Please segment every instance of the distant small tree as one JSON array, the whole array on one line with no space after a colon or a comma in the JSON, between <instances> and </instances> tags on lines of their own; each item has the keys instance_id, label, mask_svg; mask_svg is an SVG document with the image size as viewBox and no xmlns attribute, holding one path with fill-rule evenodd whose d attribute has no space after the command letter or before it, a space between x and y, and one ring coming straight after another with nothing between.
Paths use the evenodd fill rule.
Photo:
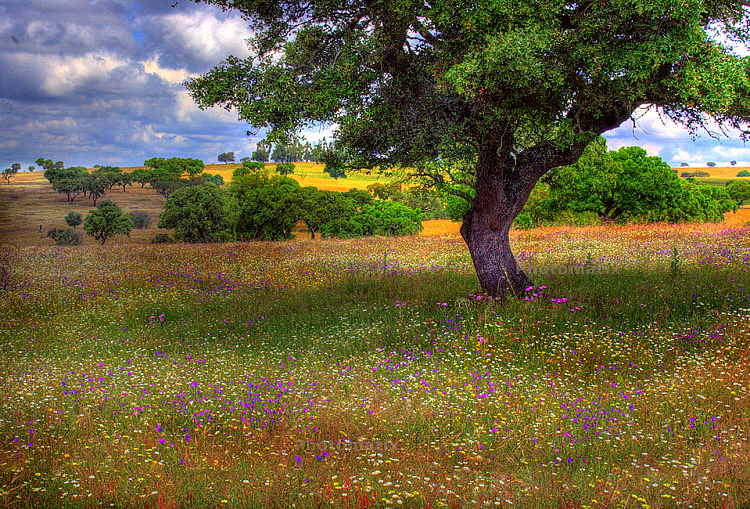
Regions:
<instances>
[{"instance_id":1,"label":"distant small tree","mask_svg":"<svg viewBox=\"0 0 750 509\"><path fill-rule=\"evenodd\" d=\"M152 177L152 173L151 170L143 168L138 168L129 173L130 178L132 182L136 182L141 184L141 188L144 188L147 183L149 183Z\"/></svg>"},{"instance_id":2,"label":"distant small tree","mask_svg":"<svg viewBox=\"0 0 750 509\"><path fill-rule=\"evenodd\" d=\"M206 165L199 159L174 157L167 159L155 157L144 161L144 165L155 170L160 170L172 174L172 178L177 178L181 177L183 173L187 172L191 176L201 173Z\"/></svg>"},{"instance_id":3,"label":"distant small tree","mask_svg":"<svg viewBox=\"0 0 750 509\"><path fill-rule=\"evenodd\" d=\"M51 181L53 190L57 192L66 194L67 201L72 202L79 196L86 192L85 185L85 179L87 175L85 167L71 167L63 170L64 175L54 177ZM45 172L45 178L49 172L55 170L49 170Z\"/></svg>"},{"instance_id":4,"label":"distant small tree","mask_svg":"<svg viewBox=\"0 0 750 509\"><path fill-rule=\"evenodd\" d=\"M189 185L188 181L184 179L163 180L158 178L154 179L150 182L151 187L159 194L167 198L176 190Z\"/></svg>"},{"instance_id":5,"label":"distant small tree","mask_svg":"<svg viewBox=\"0 0 750 509\"><path fill-rule=\"evenodd\" d=\"M737 173L737 177L750 177L750 171L746 170L741 170L741 171Z\"/></svg>"},{"instance_id":6,"label":"distant small tree","mask_svg":"<svg viewBox=\"0 0 750 509\"><path fill-rule=\"evenodd\" d=\"M28 171L31 172L32 172L36 169L35 166L31 165L28 167Z\"/></svg>"},{"instance_id":7,"label":"distant small tree","mask_svg":"<svg viewBox=\"0 0 750 509\"><path fill-rule=\"evenodd\" d=\"M258 170L262 171L265 170L265 165L263 162L257 161L247 161L243 163L243 167L247 168L253 171Z\"/></svg>"},{"instance_id":8,"label":"distant small tree","mask_svg":"<svg viewBox=\"0 0 750 509\"><path fill-rule=\"evenodd\" d=\"M132 186L132 181L133 183L132 177L130 173L121 173L119 176L119 185L121 185L123 189L123 194L125 191L126 184Z\"/></svg>"},{"instance_id":9,"label":"distant small tree","mask_svg":"<svg viewBox=\"0 0 750 509\"><path fill-rule=\"evenodd\" d=\"M115 185L119 185L123 174L122 170L118 167L95 165L96 170L91 174L101 176L107 181L110 191Z\"/></svg>"},{"instance_id":10,"label":"distant small tree","mask_svg":"<svg viewBox=\"0 0 750 509\"><path fill-rule=\"evenodd\" d=\"M78 212L70 211L65 217L65 222L71 227L75 228L83 222L83 218L82 214Z\"/></svg>"},{"instance_id":11,"label":"distant small tree","mask_svg":"<svg viewBox=\"0 0 750 509\"><path fill-rule=\"evenodd\" d=\"M685 167L689 167L689 164L685 162L681 162L680 165L680 166L684 168Z\"/></svg>"},{"instance_id":12,"label":"distant small tree","mask_svg":"<svg viewBox=\"0 0 750 509\"><path fill-rule=\"evenodd\" d=\"M737 161L733 160L734 161L730 161L730 165L733 166L735 166L737 163Z\"/></svg>"},{"instance_id":13,"label":"distant small tree","mask_svg":"<svg viewBox=\"0 0 750 509\"><path fill-rule=\"evenodd\" d=\"M333 166L326 164L323 171L329 174L331 178L336 180L340 178L346 178L347 176L343 166Z\"/></svg>"},{"instance_id":14,"label":"distant small tree","mask_svg":"<svg viewBox=\"0 0 750 509\"><path fill-rule=\"evenodd\" d=\"M18 172L19 171L15 169L11 167L12 168L7 168L3 171L2 175L3 177L7 182L9 184L12 177L14 177Z\"/></svg>"},{"instance_id":15,"label":"distant small tree","mask_svg":"<svg viewBox=\"0 0 750 509\"><path fill-rule=\"evenodd\" d=\"M684 178L701 178L710 177L710 173L700 170L695 170L697 171L689 172L682 172L680 176Z\"/></svg>"},{"instance_id":16,"label":"distant small tree","mask_svg":"<svg viewBox=\"0 0 750 509\"><path fill-rule=\"evenodd\" d=\"M108 188L110 188L111 180L106 173L98 173L98 170L84 177L83 182L83 187L88 196L92 201L94 206L96 206L97 201L101 196L105 195Z\"/></svg>"},{"instance_id":17,"label":"distant small tree","mask_svg":"<svg viewBox=\"0 0 750 509\"><path fill-rule=\"evenodd\" d=\"M227 163L234 162L235 160L235 153L233 152L225 152L218 155L218 161L222 163Z\"/></svg>"},{"instance_id":18,"label":"distant small tree","mask_svg":"<svg viewBox=\"0 0 750 509\"><path fill-rule=\"evenodd\" d=\"M295 164L290 162L284 162L276 165L276 172L282 175L289 175L294 173Z\"/></svg>"},{"instance_id":19,"label":"distant small tree","mask_svg":"<svg viewBox=\"0 0 750 509\"><path fill-rule=\"evenodd\" d=\"M716 166L716 164L717 163L713 162L710 161L706 163L708 167L712 168Z\"/></svg>"},{"instance_id":20,"label":"distant small tree","mask_svg":"<svg viewBox=\"0 0 750 509\"><path fill-rule=\"evenodd\" d=\"M266 150L257 149L257 150L252 153L252 159L259 162L268 162L270 153Z\"/></svg>"},{"instance_id":21,"label":"distant small tree","mask_svg":"<svg viewBox=\"0 0 750 509\"><path fill-rule=\"evenodd\" d=\"M394 193L400 191L401 187L400 183L385 184L378 182L371 184L366 187L367 191L373 194L377 198L383 200L389 199Z\"/></svg>"},{"instance_id":22,"label":"distant small tree","mask_svg":"<svg viewBox=\"0 0 750 509\"><path fill-rule=\"evenodd\" d=\"M133 223L130 217L123 214L122 209L110 200L104 200L99 203L98 207L87 215L84 222L84 228L86 232L104 245L107 239L117 234L121 234L128 235L132 229Z\"/></svg>"},{"instance_id":23,"label":"distant small tree","mask_svg":"<svg viewBox=\"0 0 750 509\"><path fill-rule=\"evenodd\" d=\"M246 156L241 158L240 157L240 162L244 163L244 162L252 160L251 159L251 158Z\"/></svg>"},{"instance_id":24,"label":"distant small tree","mask_svg":"<svg viewBox=\"0 0 750 509\"><path fill-rule=\"evenodd\" d=\"M268 162L270 155L270 151L271 147L270 143L264 140L262 140L257 143L256 150L252 154L252 160L259 162Z\"/></svg>"},{"instance_id":25,"label":"distant small tree","mask_svg":"<svg viewBox=\"0 0 750 509\"><path fill-rule=\"evenodd\" d=\"M45 170L49 170L54 168L55 166L54 162L50 159L46 159L39 157L35 162L38 166Z\"/></svg>"},{"instance_id":26,"label":"distant small tree","mask_svg":"<svg viewBox=\"0 0 750 509\"><path fill-rule=\"evenodd\" d=\"M13 163L11 166L12 169L17 173L21 171L22 169L22 165L19 163Z\"/></svg>"},{"instance_id":27,"label":"distant small tree","mask_svg":"<svg viewBox=\"0 0 750 509\"><path fill-rule=\"evenodd\" d=\"M233 173L233 178L235 178L248 175L255 171L265 171L265 165L261 162L245 161L242 167L236 168Z\"/></svg>"}]
</instances>

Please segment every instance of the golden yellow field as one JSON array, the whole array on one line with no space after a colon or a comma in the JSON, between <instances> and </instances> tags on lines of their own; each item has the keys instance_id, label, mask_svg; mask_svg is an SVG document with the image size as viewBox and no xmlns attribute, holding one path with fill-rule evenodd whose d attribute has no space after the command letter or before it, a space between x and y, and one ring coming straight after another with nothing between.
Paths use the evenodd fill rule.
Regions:
<instances>
[{"instance_id":1,"label":"golden yellow field","mask_svg":"<svg viewBox=\"0 0 750 509\"><path fill-rule=\"evenodd\" d=\"M376 182L389 182L389 179L375 175L367 175L355 173L349 175L345 178L333 179L328 174L323 172L324 165L310 162L295 162L295 173L290 176L299 182L301 186L313 186L319 189L344 192L353 188L364 189L369 185ZM233 171L243 165L236 163L229 164L206 164L204 171L208 173L221 175L226 183L231 181ZM276 163L265 163L266 168L271 175L275 173ZM126 171L131 171L139 167L122 168Z\"/></svg>"},{"instance_id":2,"label":"golden yellow field","mask_svg":"<svg viewBox=\"0 0 750 509\"><path fill-rule=\"evenodd\" d=\"M750 167L739 167L737 166L733 167L716 167L712 168L708 167L694 167L680 168L678 169L679 173L685 172L704 171L710 174L710 178L721 178L732 179L737 178L737 173L743 170L750 171Z\"/></svg>"}]
</instances>

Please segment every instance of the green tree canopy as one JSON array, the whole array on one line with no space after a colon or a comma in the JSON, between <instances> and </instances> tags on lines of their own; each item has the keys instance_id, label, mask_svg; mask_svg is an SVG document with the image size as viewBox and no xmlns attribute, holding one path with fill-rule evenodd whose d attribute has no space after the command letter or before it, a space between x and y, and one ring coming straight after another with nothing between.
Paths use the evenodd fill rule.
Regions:
<instances>
[{"instance_id":1,"label":"green tree canopy","mask_svg":"<svg viewBox=\"0 0 750 509\"><path fill-rule=\"evenodd\" d=\"M83 217L81 213L73 211L70 211L65 217L65 221L68 226L75 228L83 222Z\"/></svg>"},{"instance_id":2,"label":"green tree canopy","mask_svg":"<svg viewBox=\"0 0 750 509\"><path fill-rule=\"evenodd\" d=\"M628 120L637 108L648 105L697 134L713 120L747 135L750 116L750 59L739 57L711 36L718 32L746 46L750 16L742 3L728 0L695 0L685 3L657 0L590 2L481 2L462 0L369 0L335 1L197 0L241 11L254 33L252 58L231 57L206 74L187 82L191 95L202 108L220 105L237 108L239 119L257 128L267 128L269 140L284 140L313 123L336 123L336 140L346 151L345 167L370 169L415 168L442 185L445 171L424 172L424 165L462 161L475 193L461 229L483 289L493 295L524 290L531 283L514 258L507 235L513 220L523 207L536 182L551 168L574 164L590 141Z\"/></svg>"},{"instance_id":3,"label":"green tree canopy","mask_svg":"<svg viewBox=\"0 0 750 509\"><path fill-rule=\"evenodd\" d=\"M229 199L226 192L215 185L210 183L205 185L183 187L170 194L160 215L159 228L175 228L175 238L180 241L194 243L199 242L204 243L231 240L232 236L233 214Z\"/></svg>"},{"instance_id":4,"label":"green tree canopy","mask_svg":"<svg viewBox=\"0 0 750 509\"><path fill-rule=\"evenodd\" d=\"M294 197L297 210L297 218L303 221L311 234L311 238L315 238L315 233L319 231L320 227L324 224L338 218L347 218L351 216L355 213L355 204L342 193L338 192L318 190L316 187L306 187L298 190Z\"/></svg>"},{"instance_id":5,"label":"green tree canopy","mask_svg":"<svg viewBox=\"0 0 750 509\"><path fill-rule=\"evenodd\" d=\"M731 198L739 204L746 200L750 200L750 182L746 181L734 181L727 186L727 190Z\"/></svg>"},{"instance_id":6,"label":"green tree canopy","mask_svg":"<svg viewBox=\"0 0 750 509\"><path fill-rule=\"evenodd\" d=\"M294 173L295 164L291 162L283 162L276 165L276 172L282 175L289 175Z\"/></svg>"},{"instance_id":7,"label":"green tree canopy","mask_svg":"<svg viewBox=\"0 0 750 509\"><path fill-rule=\"evenodd\" d=\"M111 237L117 234L129 235L133 225L131 218L127 215L123 215L122 209L110 200L104 200L99 203L96 209L89 212L84 221L84 230L95 239L100 241L102 245Z\"/></svg>"},{"instance_id":8,"label":"green tree canopy","mask_svg":"<svg viewBox=\"0 0 750 509\"><path fill-rule=\"evenodd\" d=\"M253 161L249 161L245 161L241 167L237 168L233 171L233 178L247 175L255 171L265 171L265 165L261 162Z\"/></svg>"},{"instance_id":9,"label":"green tree canopy","mask_svg":"<svg viewBox=\"0 0 750 509\"><path fill-rule=\"evenodd\" d=\"M291 178L277 175L271 176L264 170L235 178L231 183L230 192L237 201L238 207L238 214L236 231L239 238L249 240L278 240L290 238L292 230L297 220L298 212L294 192L300 188L299 184Z\"/></svg>"},{"instance_id":10,"label":"green tree canopy","mask_svg":"<svg viewBox=\"0 0 750 509\"><path fill-rule=\"evenodd\" d=\"M553 170L546 178L551 184L553 198L558 209L574 212L593 212L604 218L615 220L623 216L667 220L671 211L677 207L683 191L678 177L666 163L657 157L649 157L644 149L637 147L624 147L615 152L607 151L606 142L602 137L589 144L576 164Z\"/></svg>"},{"instance_id":11,"label":"green tree canopy","mask_svg":"<svg viewBox=\"0 0 750 509\"><path fill-rule=\"evenodd\" d=\"M201 173L205 166L202 160L190 158L173 157L168 159L155 157L144 161L144 166L157 170L162 170L170 174L175 178L179 178L185 173L192 176Z\"/></svg>"},{"instance_id":12,"label":"green tree canopy","mask_svg":"<svg viewBox=\"0 0 750 509\"><path fill-rule=\"evenodd\" d=\"M2 172L2 176L7 182L9 184L12 177L13 177L18 173L18 169L16 169L14 165L13 167L9 168L7 168Z\"/></svg>"},{"instance_id":13,"label":"green tree canopy","mask_svg":"<svg viewBox=\"0 0 750 509\"><path fill-rule=\"evenodd\" d=\"M150 182L151 178L151 170L144 168L137 168L129 173L130 178L132 182L136 182L141 184L141 188L145 187L146 184Z\"/></svg>"},{"instance_id":14,"label":"green tree canopy","mask_svg":"<svg viewBox=\"0 0 750 509\"><path fill-rule=\"evenodd\" d=\"M204 179L204 181L208 183L212 183L218 187L224 186L224 178L219 174L215 174L203 173L199 176Z\"/></svg>"},{"instance_id":15,"label":"green tree canopy","mask_svg":"<svg viewBox=\"0 0 750 509\"><path fill-rule=\"evenodd\" d=\"M113 185L113 180L118 178L111 173L101 172L97 169L96 171L83 177L83 189L96 207L97 199L106 194L107 189L111 189L111 185Z\"/></svg>"},{"instance_id":16,"label":"green tree canopy","mask_svg":"<svg viewBox=\"0 0 750 509\"><path fill-rule=\"evenodd\" d=\"M233 152L226 152L218 155L218 161L223 163L227 163L234 162L235 160L235 153Z\"/></svg>"}]
</instances>

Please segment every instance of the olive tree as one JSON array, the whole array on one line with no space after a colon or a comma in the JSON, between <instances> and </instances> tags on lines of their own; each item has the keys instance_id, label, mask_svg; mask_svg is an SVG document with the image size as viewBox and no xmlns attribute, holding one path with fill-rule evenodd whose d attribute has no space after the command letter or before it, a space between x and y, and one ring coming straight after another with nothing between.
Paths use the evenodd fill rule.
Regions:
<instances>
[{"instance_id":1,"label":"olive tree","mask_svg":"<svg viewBox=\"0 0 750 509\"><path fill-rule=\"evenodd\" d=\"M240 120L267 131L268 140L285 142L313 123L336 124L336 144L346 150L341 165L353 169L413 168L415 177L429 179L471 202L461 227L483 290L494 295L522 291L532 283L514 258L509 240L510 225L525 204L536 182L554 167L574 164L591 140L631 119L638 108L648 107L695 132L717 125L749 134L746 122L750 117L750 62L723 45L713 34L720 33L741 46L750 42L749 15L742 2L731 0L697 0L679 3L664 0L503 2L466 0L325 0L195 0L239 11L254 32L252 56L245 59L232 56L204 75L187 81L189 92L200 107L222 106L236 109Z\"/></svg>"},{"instance_id":2,"label":"olive tree","mask_svg":"<svg viewBox=\"0 0 750 509\"><path fill-rule=\"evenodd\" d=\"M99 203L96 209L89 212L84 221L84 230L95 239L100 241L102 245L111 237L116 234L121 234L128 235L132 229L133 225L131 218L127 215L123 215L122 209L110 200L104 200Z\"/></svg>"}]
</instances>

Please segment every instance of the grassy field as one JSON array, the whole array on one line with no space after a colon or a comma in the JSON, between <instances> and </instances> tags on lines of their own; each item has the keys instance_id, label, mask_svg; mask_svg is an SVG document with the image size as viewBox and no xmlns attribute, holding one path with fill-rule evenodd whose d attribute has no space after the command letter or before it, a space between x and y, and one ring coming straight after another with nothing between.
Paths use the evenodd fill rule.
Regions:
<instances>
[{"instance_id":1,"label":"grassy field","mask_svg":"<svg viewBox=\"0 0 750 509\"><path fill-rule=\"evenodd\" d=\"M749 442L750 320L750 209L741 209L723 224L553 228L511 232L514 249L537 286L520 301L497 302L478 293L475 275L455 222L427 222L423 236L313 241L303 235L291 242L148 246L155 231L138 231L107 244L61 248L40 237L38 227L61 226L65 211L90 209L89 203L68 204L34 173L0 187L2 296L4 312L0 335L0 506L19 507L383 507L492 506L551 507L746 507L750 500ZM128 210L158 211L164 199L150 190L130 189L109 195Z\"/></svg>"}]
</instances>

